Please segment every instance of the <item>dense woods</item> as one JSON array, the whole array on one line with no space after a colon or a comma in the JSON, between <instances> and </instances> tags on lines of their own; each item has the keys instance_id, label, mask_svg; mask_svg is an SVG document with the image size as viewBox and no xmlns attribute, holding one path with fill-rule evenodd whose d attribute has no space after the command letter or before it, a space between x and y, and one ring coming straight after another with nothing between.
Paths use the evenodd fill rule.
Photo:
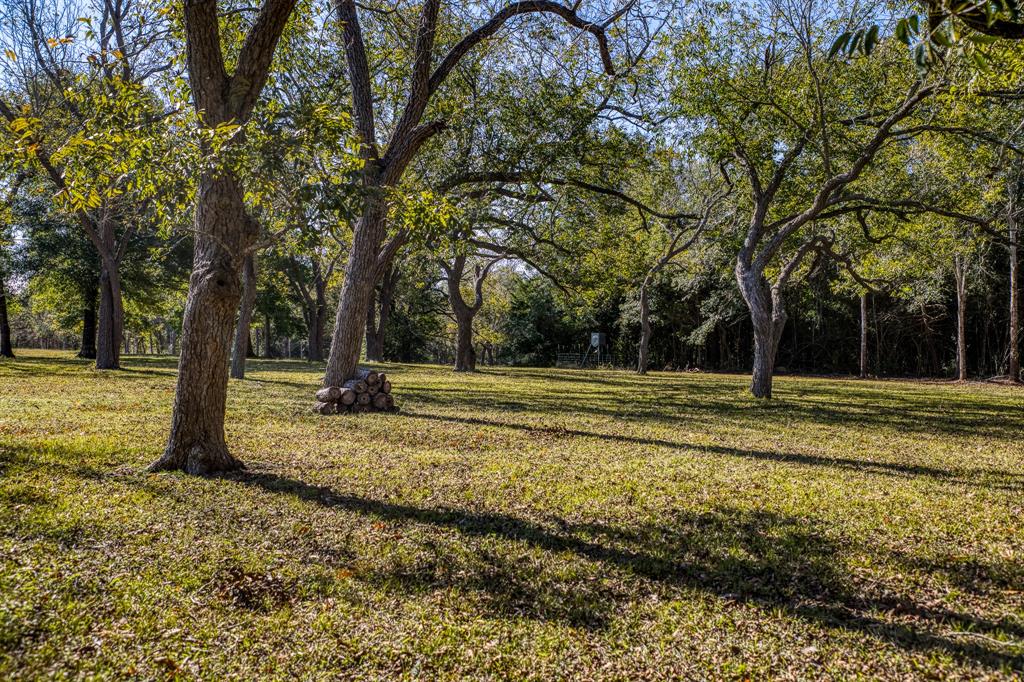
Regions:
<instances>
[{"instance_id":1,"label":"dense woods","mask_svg":"<svg viewBox=\"0 0 1024 682\"><path fill-rule=\"evenodd\" d=\"M171 4L101 0L10 0L3 9L0 289L0 354L13 357L19 347L73 348L101 369L118 369L121 353L170 354L179 357L178 389L166 453L153 467L205 472L239 467L223 438L228 376L244 380L247 357L290 357L326 362L324 386L339 388L354 377L359 359L449 363L460 373L485 365L610 364L628 369L751 371L753 396L769 399L777 372L1020 380L1019 230L1024 178L1018 13L1015 5L821 3L810 0L760 0L754 3L603 2L373 3L266 0L258 6L203 0ZM601 349L590 349L591 332L604 335Z\"/></svg>"}]
</instances>

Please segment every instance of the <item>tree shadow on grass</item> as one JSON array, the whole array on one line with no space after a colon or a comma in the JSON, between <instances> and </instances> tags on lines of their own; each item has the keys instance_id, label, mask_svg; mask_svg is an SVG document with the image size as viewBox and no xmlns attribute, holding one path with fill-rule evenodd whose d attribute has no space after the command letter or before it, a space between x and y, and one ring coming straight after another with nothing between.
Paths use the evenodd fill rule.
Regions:
<instances>
[{"instance_id":1,"label":"tree shadow on grass","mask_svg":"<svg viewBox=\"0 0 1024 682\"><path fill-rule=\"evenodd\" d=\"M946 483L1014 492L1024 492L1024 473L985 469L965 470L952 470L922 465L893 463L842 457L829 457L806 454L746 449L710 444L695 444L679 441L586 431L555 426L549 427L471 417L461 417L406 411L403 415L413 418L478 426L513 429L536 434L551 435L569 438L591 438L626 444L659 447L746 459L850 470L876 475L903 477L924 477Z\"/></svg>"},{"instance_id":2,"label":"tree shadow on grass","mask_svg":"<svg viewBox=\"0 0 1024 682\"><path fill-rule=\"evenodd\" d=\"M695 590L751 605L776 609L829 628L866 634L908 651L941 651L988 666L1024 669L1024 651L1009 650L991 636L1024 637L1024 625L996 621L919 603L909 596L891 593L876 584L858 585L844 566L844 543L807 519L770 512L724 508L709 513L676 512L653 524L624 528L592 523L572 523L559 519L542 522L499 513L407 505L340 493L328 487L267 473L245 471L225 478L278 494L286 494L327 508L356 513L394 524L418 524L459 534L461 552L431 539L423 542L415 560L388 562L388 566L362 573L358 578L386 587L413 592L456 589L471 591L498 615L563 621L578 627L603 630L625 606L652 597L677 599L679 590ZM982 635L981 640L959 637L963 630ZM527 550L541 550L542 558L521 555ZM478 542L497 539L513 545Z\"/></svg>"},{"instance_id":3,"label":"tree shadow on grass","mask_svg":"<svg viewBox=\"0 0 1024 682\"><path fill-rule=\"evenodd\" d=\"M1017 645L1000 643L1000 638L1024 639L1024 625L942 607L934 592L920 592L933 577L973 594L989 596L1020 579L1020 567L972 558L907 556L855 545L819 521L770 511L722 507L709 512L677 510L660 514L653 520L620 525L594 521L570 521L556 517L527 518L498 511L475 511L446 506L420 506L350 494L266 471L250 471L224 475L221 480L300 500L324 509L366 517L380 535L380 554L355 571L354 577L380 589L412 594L441 592L458 601L460 594L473 596L472 605L503 618L525 618L564 623L596 631L610 627L618 614L644 605L690 599L693 591L762 611L762 619L776 619L779 611L835 633L851 632L914 652L943 652L986 667L1024 670L1024 651ZM167 494L160 478L90 465L97 453L52 445L44 448L9 444L0 446L0 489L6 473L39 468L51 475L144 488L155 494ZM917 579L898 591L849 570L847 556L873 552L878 563L906 566ZM36 528L35 533L83 550L91 546L77 528ZM54 500L32 498L19 503L49 505ZM224 488L223 505L230 507L230 488ZM399 551L387 539L401 536ZM350 525L352 520L339 516L336 523ZM16 505L19 489L9 489Z\"/></svg>"},{"instance_id":4,"label":"tree shadow on grass","mask_svg":"<svg viewBox=\"0 0 1024 682\"><path fill-rule=\"evenodd\" d=\"M769 415L819 425L877 427L909 433L939 433L957 436L978 432L1009 440L1017 439L1024 428L1024 406L980 397L947 394L889 393L880 390L858 389L852 380L849 385L798 386L796 390L779 391L777 399L766 402L740 397L726 384L703 385L696 381L654 378L640 390L612 387L602 391L581 391L573 384L564 384L557 377L552 379L550 388L542 392L514 382L499 386L476 383L441 387L403 387L397 394L423 404L458 409L489 409L542 414L591 414L623 419L656 420L663 423L679 423L701 419L745 425Z\"/></svg>"}]
</instances>

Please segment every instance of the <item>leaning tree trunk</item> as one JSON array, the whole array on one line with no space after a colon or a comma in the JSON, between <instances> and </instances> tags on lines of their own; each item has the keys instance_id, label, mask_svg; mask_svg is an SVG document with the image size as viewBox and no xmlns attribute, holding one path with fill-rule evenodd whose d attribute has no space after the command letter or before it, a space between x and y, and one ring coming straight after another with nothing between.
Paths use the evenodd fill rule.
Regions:
<instances>
[{"instance_id":1,"label":"leaning tree trunk","mask_svg":"<svg viewBox=\"0 0 1024 682\"><path fill-rule=\"evenodd\" d=\"M375 285L378 254L385 230L385 216L383 207L375 204L369 206L357 223L353 236L352 246L346 269L346 276L340 298L324 380L324 386L339 386L352 376L357 366L363 339L368 310Z\"/></svg>"},{"instance_id":2,"label":"leaning tree trunk","mask_svg":"<svg viewBox=\"0 0 1024 682\"><path fill-rule=\"evenodd\" d=\"M151 470L182 470L194 474L208 474L239 469L244 466L227 450L224 431L229 353L233 328L241 296L241 274L243 257L256 238L256 226L246 213L240 188L232 174L224 172L218 177L203 176L196 207L194 259L180 342L179 369L169 441L162 457L151 466Z\"/></svg>"},{"instance_id":3,"label":"leaning tree trunk","mask_svg":"<svg viewBox=\"0 0 1024 682\"><path fill-rule=\"evenodd\" d=\"M4 284L3 277L0 275L0 357L11 358L15 357L13 350L11 331L9 321L6 291Z\"/></svg>"},{"instance_id":4,"label":"leaning tree trunk","mask_svg":"<svg viewBox=\"0 0 1024 682\"><path fill-rule=\"evenodd\" d=\"M456 312L456 321L457 325L455 363L454 372L472 372L476 370L476 355L472 341L474 312L466 306L464 310Z\"/></svg>"},{"instance_id":5,"label":"leaning tree trunk","mask_svg":"<svg viewBox=\"0 0 1024 682\"><path fill-rule=\"evenodd\" d=\"M862 292L860 296L860 345L859 368L859 376L866 379L868 375L868 301L867 292Z\"/></svg>"},{"instance_id":6,"label":"leaning tree trunk","mask_svg":"<svg viewBox=\"0 0 1024 682\"><path fill-rule=\"evenodd\" d=\"M650 305L648 287L649 282L645 281L640 290L640 311L641 333L639 345L637 373L643 375L647 373L649 358L649 346L652 333L652 327L650 321Z\"/></svg>"},{"instance_id":7,"label":"leaning tree trunk","mask_svg":"<svg viewBox=\"0 0 1024 682\"><path fill-rule=\"evenodd\" d=\"M966 275L963 258L957 254L954 258L954 272L956 287L957 309L957 363L958 381L967 381L966 321Z\"/></svg>"},{"instance_id":8,"label":"leaning tree trunk","mask_svg":"<svg viewBox=\"0 0 1024 682\"><path fill-rule=\"evenodd\" d=\"M1009 224L1009 275L1010 297L1009 334L1009 380L1016 383L1020 381L1020 352L1019 295L1018 230L1016 217L1011 217Z\"/></svg>"},{"instance_id":9,"label":"leaning tree trunk","mask_svg":"<svg viewBox=\"0 0 1024 682\"><path fill-rule=\"evenodd\" d=\"M123 322L124 316L118 263L111 258L103 258L101 267L98 329L96 349L96 369L120 369L121 346L124 341L123 330Z\"/></svg>"},{"instance_id":10,"label":"leaning tree trunk","mask_svg":"<svg viewBox=\"0 0 1024 682\"><path fill-rule=\"evenodd\" d=\"M242 278L242 293L234 339L231 360L230 377L237 379L245 379L246 358L250 349L250 334L252 315L257 293L256 280L255 255L251 253L245 256Z\"/></svg>"}]
</instances>

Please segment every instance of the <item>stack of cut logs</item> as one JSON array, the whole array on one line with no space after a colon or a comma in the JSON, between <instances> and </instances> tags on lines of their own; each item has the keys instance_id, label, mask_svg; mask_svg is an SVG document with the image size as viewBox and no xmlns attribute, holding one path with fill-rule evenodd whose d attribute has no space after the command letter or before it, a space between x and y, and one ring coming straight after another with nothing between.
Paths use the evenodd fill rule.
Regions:
<instances>
[{"instance_id":1,"label":"stack of cut logs","mask_svg":"<svg viewBox=\"0 0 1024 682\"><path fill-rule=\"evenodd\" d=\"M313 409L321 415L374 412L398 412L399 408L395 403L391 393L391 383L385 374L358 367L353 378L347 381L341 386L324 387L316 393L317 402Z\"/></svg>"}]
</instances>

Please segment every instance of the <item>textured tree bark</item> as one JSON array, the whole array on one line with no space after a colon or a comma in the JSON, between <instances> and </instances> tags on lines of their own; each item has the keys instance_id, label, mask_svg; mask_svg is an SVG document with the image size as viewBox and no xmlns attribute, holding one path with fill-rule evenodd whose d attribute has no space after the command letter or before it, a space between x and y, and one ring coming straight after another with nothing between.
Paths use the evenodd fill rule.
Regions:
<instances>
[{"instance_id":1,"label":"textured tree bark","mask_svg":"<svg viewBox=\"0 0 1024 682\"><path fill-rule=\"evenodd\" d=\"M369 305L375 284L375 273L379 249L383 239L385 227L385 212L378 202L372 202L357 223L353 235L353 240L338 308L324 382L324 386L341 385L352 376L359 360Z\"/></svg>"},{"instance_id":2,"label":"textured tree bark","mask_svg":"<svg viewBox=\"0 0 1024 682\"><path fill-rule=\"evenodd\" d=\"M104 258L100 278L100 295L96 358L96 369L120 369L121 346L124 340L123 331L123 305L118 267L116 262L108 258Z\"/></svg>"},{"instance_id":3,"label":"textured tree bark","mask_svg":"<svg viewBox=\"0 0 1024 682\"><path fill-rule=\"evenodd\" d=\"M770 287L762 275L755 270L745 268L738 263L736 273L741 292L750 312L754 339L754 357L751 390L755 398L770 399L772 396L774 370L778 347L787 318L780 285Z\"/></svg>"},{"instance_id":4,"label":"textured tree bark","mask_svg":"<svg viewBox=\"0 0 1024 682\"><path fill-rule=\"evenodd\" d=\"M468 307L465 313L456 313L457 330L456 339L456 347L454 371L459 372L472 372L476 370L476 355L472 341L474 312L468 312Z\"/></svg>"},{"instance_id":5,"label":"textured tree bark","mask_svg":"<svg viewBox=\"0 0 1024 682\"><path fill-rule=\"evenodd\" d=\"M959 381L966 381L968 377L967 372L966 327L966 274L964 260L960 255L955 255L954 260L954 273L956 286L957 308L957 377Z\"/></svg>"},{"instance_id":6,"label":"textured tree bark","mask_svg":"<svg viewBox=\"0 0 1024 682\"><path fill-rule=\"evenodd\" d=\"M860 296L860 346L859 369L859 376L862 378L868 378L868 301L867 292L862 292Z\"/></svg>"},{"instance_id":7,"label":"textured tree bark","mask_svg":"<svg viewBox=\"0 0 1024 682\"><path fill-rule=\"evenodd\" d=\"M180 342L179 371L169 440L163 456L149 468L153 471L179 470L202 475L242 468L243 464L228 452L224 435L229 352L236 314L241 296L240 272L244 255L256 238L256 224L247 216L239 184L229 173L216 178L205 177L201 180L195 218L196 231L194 259Z\"/></svg>"},{"instance_id":8,"label":"textured tree bark","mask_svg":"<svg viewBox=\"0 0 1024 682\"><path fill-rule=\"evenodd\" d=\"M241 273L243 262L257 237L257 226L246 212L241 188L232 171L227 169L201 176L196 199L193 267L183 320L177 384L168 443L162 457L150 466L152 471L180 469L192 474L208 474L241 468L243 464L228 452L225 441L224 424L231 338L241 295ZM220 40L217 0L191 0L183 4L186 45L186 60L195 111L203 114L205 125L211 126L230 121L239 124L246 123L265 84L278 39L295 4L295 0L264 0L238 54L233 75L226 71Z\"/></svg>"},{"instance_id":9,"label":"textured tree bark","mask_svg":"<svg viewBox=\"0 0 1024 682\"><path fill-rule=\"evenodd\" d=\"M250 334L252 315L257 293L256 284L255 254L249 253L244 260L242 279L242 294L239 308L238 321L236 326L231 359L230 377L237 379L244 379L246 364L250 343Z\"/></svg>"},{"instance_id":10,"label":"textured tree bark","mask_svg":"<svg viewBox=\"0 0 1024 682\"><path fill-rule=\"evenodd\" d=\"M0 274L0 357L11 358L15 358L12 342L12 336L9 322L8 309L5 285L2 272Z\"/></svg>"},{"instance_id":11,"label":"textured tree bark","mask_svg":"<svg viewBox=\"0 0 1024 682\"><path fill-rule=\"evenodd\" d=\"M755 326L753 330L754 342L754 358L752 376L751 393L757 398L768 399L772 397L774 367L775 359L771 329Z\"/></svg>"}]
</instances>

